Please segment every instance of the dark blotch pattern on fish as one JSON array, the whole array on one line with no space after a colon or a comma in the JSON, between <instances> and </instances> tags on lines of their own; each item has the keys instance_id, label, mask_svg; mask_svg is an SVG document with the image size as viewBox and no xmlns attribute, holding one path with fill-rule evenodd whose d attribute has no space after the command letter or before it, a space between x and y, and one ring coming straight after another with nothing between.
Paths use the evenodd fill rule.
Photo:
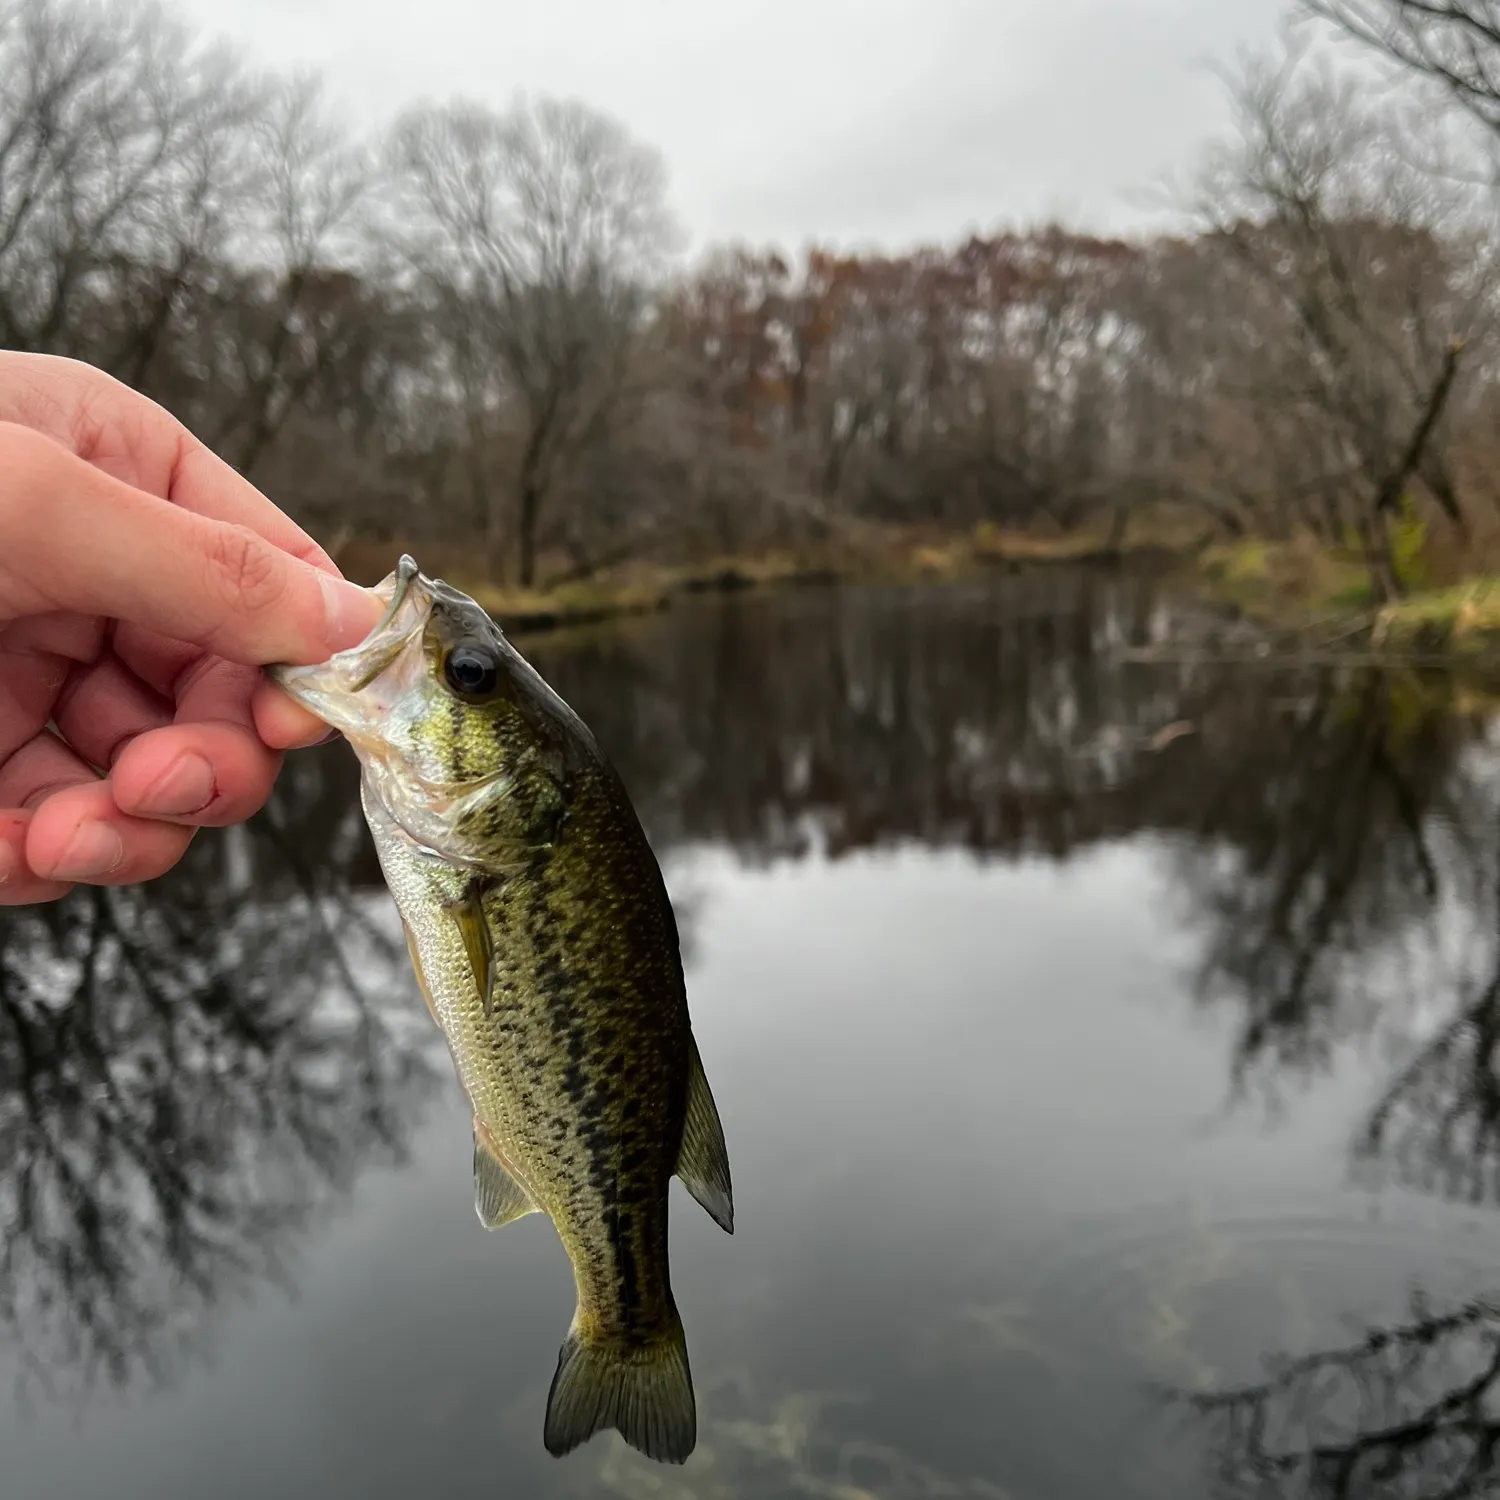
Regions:
<instances>
[{"instance_id":1,"label":"dark blotch pattern on fish","mask_svg":"<svg viewBox=\"0 0 1500 1500\"><path fill-rule=\"evenodd\" d=\"M445 694L420 721L424 783L458 793L442 832L460 857L436 863L388 836L380 852L409 927L429 946L419 957L425 972L445 977L435 1007L476 1116L476 1134L555 1226L573 1266L578 1293L576 1329L564 1346L549 1407L547 1445L564 1452L601 1422L618 1424L638 1447L679 1460L693 1448L694 1410L682 1331L672 1298L667 1251L669 1185L682 1143L692 1048L676 925L661 873L622 785L585 728L472 605L449 592L424 632L422 650L434 682L451 640L491 634L502 667L499 691L481 703ZM480 898L490 951L465 927L466 950L436 914L455 910L476 868L489 876ZM599 1405L638 1380L643 1406ZM471 985L475 970L485 970L487 1008Z\"/></svg>"},{"instance_id":2,"label":"dark blotch pattern on fish","mask_svg":"<svg viewBox=\"0 0 1500 1500\"><path fill-rule=\"evenodd\" d=\"M567 839L486 898L485 911L497 938L496 991L515 1003L499 1062L509 1106L496 1137L520 1161L546 1161L558 1180L539 1191L574 1260L583 1314L600 1334L632 1343L654 1337L672 1308L666 1253L668 1191L685 1104L687 1016L675 928L665 891L643 834L622 841L614 825L618 812L608 777L574 779Z\"/></svg>"}]
</instances>

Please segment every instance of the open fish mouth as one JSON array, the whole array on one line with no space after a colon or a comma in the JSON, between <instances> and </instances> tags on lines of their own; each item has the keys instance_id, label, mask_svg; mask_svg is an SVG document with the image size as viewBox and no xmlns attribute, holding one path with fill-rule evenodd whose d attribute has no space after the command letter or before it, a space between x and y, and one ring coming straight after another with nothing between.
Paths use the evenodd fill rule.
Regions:
<instances>
[{"instance_id":1,"label":"open fish mouth","mask_svg":"<svg viewBox=\"0 0 1500 1500\"><path fill-rule=\"evenodd\" d=\"M301 705L356 743L371 738L374 727L410 685L404 681L391 683L392 693L381 692L380 680L415 647L417 652L434 602L433 588L412 557L404 554L391 574L371 591L387 601L386 611L362 642L330 657L326 662L309 665L272 664L265 669L268 676Z\"/></svg>"}]
</instances>

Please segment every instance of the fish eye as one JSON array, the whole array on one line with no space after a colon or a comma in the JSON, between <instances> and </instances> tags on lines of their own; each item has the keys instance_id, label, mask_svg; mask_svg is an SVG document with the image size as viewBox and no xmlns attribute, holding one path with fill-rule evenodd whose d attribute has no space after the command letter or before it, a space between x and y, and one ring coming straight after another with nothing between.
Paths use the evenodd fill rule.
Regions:
<instances>
[{"instance_id":1,"label":"fish eye","mask_svg":"<svg viewBox=\"0 0 1500 1500\"><path fill-rule=\"evenodd\" d=\"M499 662L496 654L489 646L477 641L464 641L456 644L450 649L443 663L445 679L454 692L466 698L483 698L494 692L499 680Z\"/></svg>"}]
</instances>

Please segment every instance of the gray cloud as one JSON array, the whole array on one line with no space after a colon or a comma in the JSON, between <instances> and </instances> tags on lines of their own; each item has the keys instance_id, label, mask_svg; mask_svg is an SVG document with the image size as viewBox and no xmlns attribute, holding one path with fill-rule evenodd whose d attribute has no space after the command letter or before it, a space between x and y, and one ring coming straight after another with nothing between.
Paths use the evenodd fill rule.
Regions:
<instances>
[{"instance_id":1,"label":"gray cloud","mask_svg":"<svg viewBox=\"0 0 1500 1500\"><path fill-rule=\"evenodd\" d=\"M678 213L697 244L732 237L797 246L809 239L896 245L1054 215L1093 227L1124 229L1151 219L1148 192L1167 175L1187 172L1203 140L1227 122L1226 103L1208 64L1273 35L1281 9L1273 0L955 0L640 0L528 0L189 0L188 15L265 64L322 69L334 96L361 125L374 126L414 99L457 94L503 106L520 90L577 97L609 111L666 154Z\"/></svg>"}]
</instances>

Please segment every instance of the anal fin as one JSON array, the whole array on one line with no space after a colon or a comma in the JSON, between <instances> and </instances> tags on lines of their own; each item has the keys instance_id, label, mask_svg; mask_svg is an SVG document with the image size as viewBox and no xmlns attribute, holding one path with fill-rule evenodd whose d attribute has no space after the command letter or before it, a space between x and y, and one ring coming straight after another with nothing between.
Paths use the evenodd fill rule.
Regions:
<instances>
[{"instance_id":1,"label":"anal fin","mask_svg":"<svg viewBox=\"0 0 1500 1500\"><path fill-rule=\"evenodd\" d=\"M528 1214L540 1211L522 1186L488 1146L488 1134L476 1117L474 1124L474 1151L473 1170L475 1185L475 1209L481 1223L488 1229L495 1230Z\"/></svg>"},{"instance_id":2,"label":"anal fin","mask_svg":"<svg viewBox=\"0 0 1500 1500\"><path fill-rule=\"evenodd\" d=\"M694 1198L726 1232L732 1234L734 1217L730 1171L722 1127L695 1041L689 1036L689 1076L686 1112L682 1140L675 1171Z\"/></svg>"}]
</instances>

